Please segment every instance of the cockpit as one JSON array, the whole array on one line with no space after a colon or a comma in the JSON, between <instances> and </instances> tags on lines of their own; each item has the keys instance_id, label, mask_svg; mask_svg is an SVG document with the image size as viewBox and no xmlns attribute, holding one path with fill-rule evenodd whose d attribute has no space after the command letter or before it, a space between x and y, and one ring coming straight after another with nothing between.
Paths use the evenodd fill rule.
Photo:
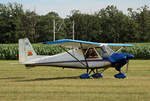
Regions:
<instances>
[{"instance_id":1,"label":"cockpit","mask_svg":"<svg viewBox=\"0 0 150 101\"><path fill-rule=\"evenodd\" d=\"M84 53L86 58L101 58L102 59L107 58L112 55L113 51L112 49L107 46L103 46L99 47L94 47L86 49Z\"/></svg>"}]
</instances>

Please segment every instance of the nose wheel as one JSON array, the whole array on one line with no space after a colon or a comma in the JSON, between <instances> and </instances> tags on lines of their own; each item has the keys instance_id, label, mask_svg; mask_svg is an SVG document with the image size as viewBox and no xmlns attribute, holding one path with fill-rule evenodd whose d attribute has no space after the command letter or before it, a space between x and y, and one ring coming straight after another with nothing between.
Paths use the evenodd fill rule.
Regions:
<instances>
[{"instance_id":1,"label":"nose wheel","mask_svg":"<svg viewBox=\"0 0 150 101\"><path fill-rule=\"evenodd\" d=\"M123 73L119 73L113 76L116 78L121 79L127 78L125 77L127 76Z\"/></svg>"},{"instance_id":2,"label":"nose wheel","mask_svg":"<svg viewBox=\"0 0 150 101\"><path fill-rule=\"evenodd\" d=\"M115 78L122 79L126 78L126 74L124 74L128 72L128 70L129 60L126 61L127 65L126 63L126 67L125 71L121 71L121 67L119 70L119 73L114 75Z\"/></svg>"}]
</instances>

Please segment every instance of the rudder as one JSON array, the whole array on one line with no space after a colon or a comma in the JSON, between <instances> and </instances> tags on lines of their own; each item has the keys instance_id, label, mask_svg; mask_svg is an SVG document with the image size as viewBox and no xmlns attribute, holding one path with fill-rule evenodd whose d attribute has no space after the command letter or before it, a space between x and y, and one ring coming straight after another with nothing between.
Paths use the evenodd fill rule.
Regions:
<instances>
[{"instance_id":1,"label":"rudder","mask_svg":"<svg viewBox=\"0 0 150 101\"><path fill-rule=\"evenodd\" d=\"M36 56L37 55L32 46L29 40L27 39L29 38L25 38L23 39L19 39L19 61L20 63L24 63L26 61L27 57L34 56Z\"/></svg>"}]
</instances>

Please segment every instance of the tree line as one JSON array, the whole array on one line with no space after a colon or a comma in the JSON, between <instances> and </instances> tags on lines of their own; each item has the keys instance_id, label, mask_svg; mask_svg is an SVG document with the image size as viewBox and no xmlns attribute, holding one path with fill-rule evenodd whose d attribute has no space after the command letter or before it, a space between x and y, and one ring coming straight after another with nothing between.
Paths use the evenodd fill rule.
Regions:
<instances>
[{"instance_id":1,"label":"tree line","mask_svg":"<svg viewBox=\"0 0 150 101\"><path fill-rule=\"evenodd\" d=\"M56 29L56 39L68 38L72 38L72 24L73 20L75 23L74 27L75 35L75 39L78 40L83 40L97 42L117 43L132 42L150 42L150 11L147 5L144 6L139 8L135 11L131 8L128 8L128 14L124 14L122 11L118 10L116 6L110 5L98 11L93 14L88 14L82 13L78 10L72 10L72 14L67 16L66 18L61 18L58 14L57 12L50 12L44 15L38 15L35 11L25 10L23 9L23 5L21 4L15 3L1 4L0 2L0 43L17 43L20 38L28 37L31 41L32 42L41 42L50 40L51 42L53 39L53 28L54 18L56 22L64 22L62 23L56 24L56 26L59 30Z\"/></svg>"}]
</instances>

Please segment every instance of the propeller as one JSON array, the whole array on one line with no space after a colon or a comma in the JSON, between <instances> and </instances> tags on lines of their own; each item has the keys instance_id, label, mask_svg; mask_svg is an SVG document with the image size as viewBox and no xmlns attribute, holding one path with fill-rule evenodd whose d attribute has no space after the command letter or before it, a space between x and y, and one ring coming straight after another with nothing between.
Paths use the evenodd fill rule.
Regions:
<instances>
[{"instance_id":1,"label":"propeller","mask_svg":"<svg viewBox=\"0 0 150 101\"><path fill-rule=\"evenodd\" d=\"M124 70L124 73L126 73L128 72L129 64L129 60L127 60L125 72Z\"/></svg>"}]
</instances>

